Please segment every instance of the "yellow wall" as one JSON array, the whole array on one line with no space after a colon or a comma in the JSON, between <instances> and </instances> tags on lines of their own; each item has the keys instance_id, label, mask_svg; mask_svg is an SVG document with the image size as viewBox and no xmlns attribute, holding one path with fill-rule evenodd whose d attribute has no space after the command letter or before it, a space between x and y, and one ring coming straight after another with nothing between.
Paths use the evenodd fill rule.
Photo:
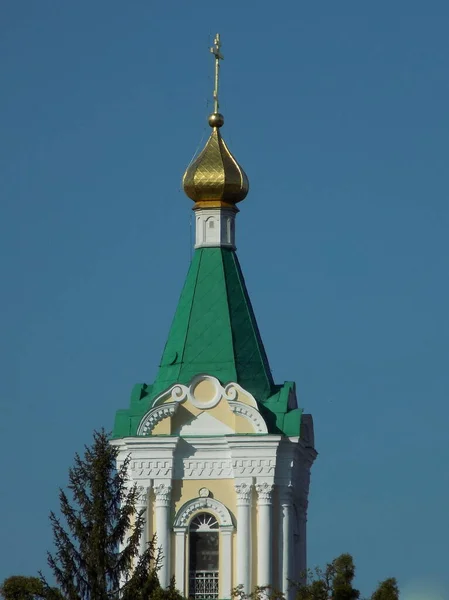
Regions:
<instances>
[{"instance_id":1,"label":"yellow wall","mask_svg":"<svg viewBox=\"0 0 449 600\"><path fill-rule=\"evenodd\" d=\"M212 497L226 506L230 512L234 523L236 522L236 496L233 479L207 480L172 480L172 509L170 518L172 523L178 512L185 503L193 499L198 498L200 489L206 487L210 492ZM154 507L154 492L150 500L150 505L149 526L150 534L156 530L156 519ZM175 536L172 532L171 541L171 576L175 576ZM234 531L232 538L232 554L234 563L233 567L232 576L234 582L235 576L236 536ZM186 546L186 572L185 589L187 594L188 586L188 558L189 554L188 539L187 535ZM224 554L220 546L219 551L220 562L219 567L221 573L223 568ZM204 512L204 508L193 514L192 519L198 512Z\"/></svg>"}]
</instances>

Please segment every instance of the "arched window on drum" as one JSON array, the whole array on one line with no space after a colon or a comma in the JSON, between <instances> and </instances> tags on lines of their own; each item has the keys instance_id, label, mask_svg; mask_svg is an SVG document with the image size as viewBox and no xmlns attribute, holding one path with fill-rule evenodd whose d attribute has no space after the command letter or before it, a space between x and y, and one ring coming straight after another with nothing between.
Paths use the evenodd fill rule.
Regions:
<instances>
[{"instance_id":1,"label":"arched window on drum","mask_svg":"<svg viewBox=\"0 0 449 600\"><path fill-rule=\"evenodd\" d=\"M215 517L209 513L200 513L193 518L190 524L189 531L189 598L200 600L218 599L219 595L219 525Z\"/></svg>"}]
</instances>

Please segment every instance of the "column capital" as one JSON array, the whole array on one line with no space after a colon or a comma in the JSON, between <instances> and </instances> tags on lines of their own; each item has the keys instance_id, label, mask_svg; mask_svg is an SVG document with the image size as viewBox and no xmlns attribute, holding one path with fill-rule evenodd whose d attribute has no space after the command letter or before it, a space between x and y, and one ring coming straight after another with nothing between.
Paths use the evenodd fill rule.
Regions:
<instances>
[{"instance_id":1,"label":"column capital","mask_svg":"<svg viewBox=\"0 0 449 600\"><path fill-rule=\"evenodd\" d=\"M166 483L159 483L154 488L156 500L156 507L168 507L170 504L171 486Z\"/></svg>"},{"instance_id":2,"label":"column capital","mask_svg":"<svg viewBox=\"0 0 449 600\"><path fill-rule=\"evenodd\" d=\"M149 487L140 485L141 486L137 486L137 494L136 504L137 506L142 508L147 506L148 500L148 495Z\"/></svg>"},{"instance_id":3,"label":"column capital","mask_svg":"<svg viewBox=\"0 0 449 600\"><path fill-rule=\"evenodd\" d=\"M256 483L255 487L257 492L258 498L258 504L271 504L272 500L272 494L274 485L267 482L262 482L260 483Z\"/></svg>"},{"instance_id":4,"label":"column capital","mask_svg":"<svg viewBox=\"0 0 449 600\"><path fill-rule=\"evenodd\" d=\"M244 482L234 484L237 495L237 504L244 505L249 505L251 500L252 484Z\"/></svg>"}]
</instances>

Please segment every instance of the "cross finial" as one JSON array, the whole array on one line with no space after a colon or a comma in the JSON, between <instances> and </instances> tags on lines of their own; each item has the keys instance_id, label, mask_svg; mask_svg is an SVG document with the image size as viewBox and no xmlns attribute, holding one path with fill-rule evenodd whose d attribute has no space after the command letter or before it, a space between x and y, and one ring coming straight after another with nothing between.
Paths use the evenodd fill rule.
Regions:
<instances>
[{"instance_id":1,"label":"cross finial","mask_svg":"<svg viewBox=\"0 0 449 600\"><path fill-rule=\"evenodd\" d=\"M214 113L218 113L219 105L218 101L219 79L219 72L220 66L219 61L224 59L224 58L220 51L221 45L220 39L220 35L217 33L214 39L214 45L210 49L211 53L213 53L215 58L215 85L213 94L214 102Z\"/></svg>"}]
</instances>

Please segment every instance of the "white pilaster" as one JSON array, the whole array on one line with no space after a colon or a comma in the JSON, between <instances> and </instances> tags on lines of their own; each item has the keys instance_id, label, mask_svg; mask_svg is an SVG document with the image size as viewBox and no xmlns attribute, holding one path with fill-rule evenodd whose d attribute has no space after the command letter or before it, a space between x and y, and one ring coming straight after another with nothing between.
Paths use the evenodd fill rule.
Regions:
<instances>
[{"instance_id":1,"label":"white pilaster","mask_svg":"<svg viewBox=\"0 0 449 600\"><path fill-rule=\"evenodd\" d=\"M273 538L272 509L272 497L273 485L267 482L256 483L258 514L257 541L257 585L262 587L272 585L272 542Z\"/></svg>"},{"instance_id":2,"label":"white pilaster","mask_svg":"<svg viewBox=\"0 0 449 600\"><path fill-rule=\"evenodd\" d=\"M186 596L185 590L186 580L186 548L185 550L186 542L186 527L175 528L175 581L176 589L178 589L182 596Z\"/></svg>"},{"instance_id":3,"label":"white pilaster","mask_svg":"<svg viewBox=\"0 0 449 600\"><path fill-rule=\"evenodd\" d=\"M156 538L157 547L161 549L162 557L162 562L161 567L158 573L159 580L162 588L167 588L170 582L170 535L169 520L170 508L171 486L166 483L156 483L155 488L156 530L157 540Z\"/></svg>"},{"instance_id":4,"label":"white pilaster","mask_svg":"<svg viewBox=\"0 0 449 600\"><path fill-rule=\"evenodd\" d=\"M235 249L235 218L236 210L227 208L200 208L195 210L195 248L208 247L226 247Z\"/></svg>"},{"instance_id":5,"label":"white pilaster","mask_svg":"<svg viewBox=\"0 0 449 600\"><path fill-rule=\"evenodd\" d=\"M220 575L221 593L220 598L225 599L223 600L231 599L232 591L232 539L233 527L226 528L220 528L220 535L222 557L220 569L221 577Z\"/></svg>"},{"instance_id":6,"label":"white pilaster","mask_svg":"<svg viewBox=\"0 0 449 600\"><path fill-rule=\"evenodd\" d=\"M143 524L142 533L140 538L139 549L139 557L142 556L147 548L149 538L149 534L148 530L149 522L148 514L149 508L149 494L150 486L139 486L138 489L139 496L137 501L136 506L138 512L144 511L143 516Z\"/></svg>"},{"instance_id":7,"label":"white pilaster","mask_svg":"<svg viewBox=\"0 0 449 600\"><path fill-rule=\"evenodd\" d=\"M293 591L290 582L293 578L291 569L293 550L293 516L292 489L289 485L280 487L279 508L280 512L279 517L279 530L280 536L278 548L279 552L279 577L280 589L287 600L291 598Z\"/></svg>"},{"instance_id":8,"label":"white pilaster","mask_svg":"<svg viewBox=\"0 0 449 600\"><path fill-rule=\"evenodd\" d=\"M243 586L243 591L246 595L250 593L251 580L250 576L251 572L251 505L252 485L248 483L242 482L235 485L237 496L237 577L236 583Z\"/></svg>"}]
</instances>

